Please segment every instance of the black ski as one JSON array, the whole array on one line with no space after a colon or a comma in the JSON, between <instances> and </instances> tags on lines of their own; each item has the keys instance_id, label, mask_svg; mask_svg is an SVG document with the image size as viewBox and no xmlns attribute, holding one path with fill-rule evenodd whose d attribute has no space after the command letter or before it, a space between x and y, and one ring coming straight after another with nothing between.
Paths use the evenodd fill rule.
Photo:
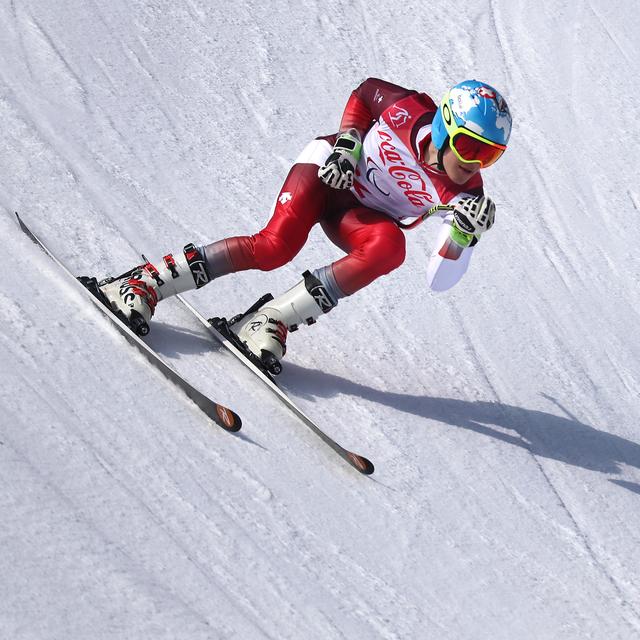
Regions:
<instances>
[{"instance_id":1,"label":"black ski","mask_svg":"<svg viewBox=\"0 0 640 640\"><path fill-rule=\"evenodd\" d=\"M344 448L336 442L321 429L282 391L268 371L266 371L259 361L244 349L235 335L228 327L227 321L223 318L217 318L207 319L203 316L179 294L177 297L192 314L206 327L215 339L235 356L257 376L310 430L354 468L363 474L368 475L374 473L374 465L370 460L361 455L352 452Z\"/></svg>"},{"instance_id":2,"label":"black ski","mask_svg":"<svg viewBox=\"0 0 640 640\"><path fill-rule=\"evenodd\" d=\"M240 417L232 410L214 401L194 387L184 378L163 361L160 356L135 334L124 318L115 315L102 295L99 289L95 278L82 277L76 278L28 227L16 212L17 219L22 231L48 255L70 279L76 281L87 296L113 323L123 336L144 355L146 359L182 390L208 417L225 430L233 432L240 430L242 423Z\"/></svg>"}]
</instances>

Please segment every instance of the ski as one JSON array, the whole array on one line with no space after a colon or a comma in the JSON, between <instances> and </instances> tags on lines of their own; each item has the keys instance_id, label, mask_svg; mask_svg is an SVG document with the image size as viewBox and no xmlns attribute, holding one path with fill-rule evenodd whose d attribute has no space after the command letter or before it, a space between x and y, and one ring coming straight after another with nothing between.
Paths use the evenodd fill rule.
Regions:
<instances>
[{"instance_id":1,"label":"ski","mask_svg":"<svg viewBox=\"0 0 640 640\"><path fill-rule=\"evenodd\" d=\"M176 296L186 308L202 323L216 340L236 357L258 377L275 395L287 407L317 436L336 453L359 472L366 475L372 474L374 470L374 464L365 457L345 449L324 432L314 421L305 414L277 384L273 377L256 363L257 359L253 359L241 349L230 329L224 330L228 322L222 318L207 319L180 295Z\"/></svg>"},{"instance_id":2,"label":"ski","mask_svg":"<svg viewBox=\"0 0 640 640\"><path fill-rule=\"evenodd\" d=\"M106 300L101 298L101 294L95 278L82 277L77 278L29 228L16 211L16 216L21 229L32 241L38 245L69 278L76 282L78 286L104 315L110 319L114 325L130 344L137 348L142 355L168 379L179 387L194 404L219 426L228 431L233 432L240 430L242 422L239 416L232 410L214 401L190 384L187 380L168 365L157 353L135 334L122 318L116 316L108 306Z\"/></svg>"}]
</instances>

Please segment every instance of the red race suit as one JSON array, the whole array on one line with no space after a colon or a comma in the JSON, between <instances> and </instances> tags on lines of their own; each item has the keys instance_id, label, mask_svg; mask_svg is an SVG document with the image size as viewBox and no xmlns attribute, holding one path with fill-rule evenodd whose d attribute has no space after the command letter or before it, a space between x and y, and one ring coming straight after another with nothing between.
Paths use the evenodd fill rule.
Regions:
<instances>
[{"instance_id":1,"label":"red race suit","mask_svg":"<svg viewBox=\"0 0 640 640\"><path fill-rule=\"evenodd\" d=\"M400 266L405 258L405 236L396 221L417 217L436 204L452 204L464 197L482 195L482 180L478 172L465 185L455 185L445 173L425 164L423 159L431 134L431 124L437 107L430 96L370 77L353 91L347 103L340 125L340 132L355 127L363 141L363 150L356 169L356 178L352 190L336 190L324 184L318 177L318 169L330 154L338 134L319 138L308 144L291 169L276 199L271 217L265 227L255 235L228 238L204 247L212 277L248 269L272 270L284 265L293 259L303 247L313 226L319 222L330 240L347 254L329 266L343 295L349 295ZM444 290L455 284L466 271L473 248L462 249L450 242L451 215L442 214L444 224L427 267L428 285L435 290Z\"/></svg>"}]
</instances>

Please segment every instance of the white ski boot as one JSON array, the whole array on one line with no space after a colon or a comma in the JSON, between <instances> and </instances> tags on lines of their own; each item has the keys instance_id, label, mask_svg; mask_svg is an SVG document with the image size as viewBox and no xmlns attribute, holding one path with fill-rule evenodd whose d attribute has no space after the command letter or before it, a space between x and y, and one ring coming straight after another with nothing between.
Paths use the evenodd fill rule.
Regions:
<instances>
[{"instance_id":1,"label":"white ski boot","mask_svg":"<svg viewBox=\"0 0 640 640\"><path fill-rule=\"evenodd\" d=\"M308 271L303 274L304 279L284 294L267 302L258 309L240 318L232 329L238 337L270 373L279 374L282 368L280 361L286 353L286 342L288 331L294 331L302 324L313 324L319 316L330 311L337 303L332 300L320 280Z\"/></svg>"},{"instance_id":2,"label":"white ski boot","mask_svg":"<svg viewBox=\"0 0 640 640\"><path fill-rule=\"evenodd\" d=\"M108 278L98 283L99 288L115 313L125 320L138 335L146 335L149 331L149 322L154 313L158 301L183 292L201 287L208 283L211 279L207 271L206 264L199 250L191 243L184 247L183 254L176 258L171 254L165 255L157 267L149 262L134 268L130 271L115 278Z\"/></svg>"}]
</instances>

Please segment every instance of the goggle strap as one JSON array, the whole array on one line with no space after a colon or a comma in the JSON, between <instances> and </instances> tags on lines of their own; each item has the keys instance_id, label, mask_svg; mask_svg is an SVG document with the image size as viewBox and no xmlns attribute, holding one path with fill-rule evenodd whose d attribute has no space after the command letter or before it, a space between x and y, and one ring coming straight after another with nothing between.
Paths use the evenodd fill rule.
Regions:
<instances>
[{"instance_id":1,"label":"goggle strap","mask_svg":"<svg viewBox=\"0 0 640 640\"><path fill-rule=\"evenodd\" d=\"M450 139L448 135L442 146L438 151L437 160L437 168L441 171L445 171L443 162L445 150L449 147L449 143Z\"/></svg>"}]
</instances>

